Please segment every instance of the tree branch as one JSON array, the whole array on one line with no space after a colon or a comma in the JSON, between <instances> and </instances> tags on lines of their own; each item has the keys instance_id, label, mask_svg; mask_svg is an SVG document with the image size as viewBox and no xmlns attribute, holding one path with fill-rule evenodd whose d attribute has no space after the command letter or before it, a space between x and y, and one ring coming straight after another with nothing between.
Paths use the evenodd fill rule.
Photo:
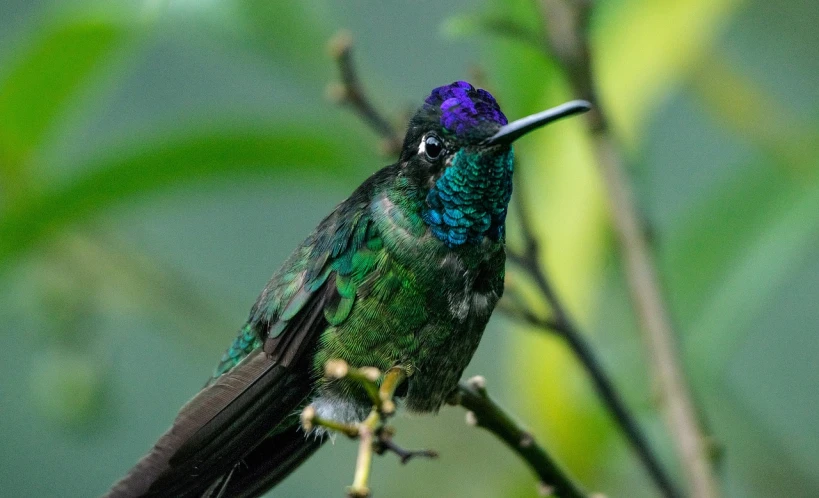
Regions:
<instances>
[{"instance_id":1,"label":"tree branch","mask_svg":"<svg viewBox=\"0 0 819 498\"><path fill-rule=\"evenodd\" d=\"M487 393L484 378L477 376L459 384L458 389L450 401L467 409L467 422L487 430L500 439L527 463L540 480L539 492L543 496L558 496L562 498L583 498L587 496L551 458L543 447L538 444L533 435L518 425Z\"/></svg>"},{"instance_id":2,"label":"tree branch","mask_svg":"<svg viewBox=\"0 0 819 498\"><path fill-rule=\"evenodd\" d=\"M328 93L331 99L338 103L349 106L373 130L382 137L382 150L389 155L396 155L400 152L402 145L402 140L388 120L373 106L363 89L352 58L352 38L348 32L342 31L335 36L329 43L330 53L337 62L342 82L330 84L328 88Z\"/></svg>"},{"instance_id":3,"label":"tree branch","mask_svg":"<svg viewBox=\"0 0 819 498\"><path fill-rule=\"evenodd\" d=\"M551 330L563 337L591 378L595 389L645 466L654 481L667 497L675 497L679 494L639 426L635 417L628 409L587 340L573 320L555 291L546 273L540 260L539 244L534 234L526 200L523 195L517 195L516 202L524 248L522 253L508 248L508 258L515 264L522 268L533 280L537 288L549 305L552 314L550 319L539 318L529 313L512 314L543 330Z\"/></svg>"},{"instance_id":4,"label":"tree branch","mask_svg":"<svg viewBox=\"0 0 819 498\"><path fill-rule=\"evenodd\" d=\"M325 366L325 377L331 380L347 379L362 386L374 405L370 413L361 423L350 424L320 417L312 405L307 406L302 412L301 421L304 431L308 434L318 427L343 434L353 439L359 439L359 448L356 464L353 483L347 490L348 498L366 498L370 496L369 483L373 454L382 454L388 451L396 453L404 464L414 457L437 458L437 453L429 450L409 451L398 446L392 440L395 431L386 425L387 420L395 413L394 395L396 390L407 378L407 371L401 367L393 367L382 376L379 370L373 367L351 368L344 360L330 360Z\"/></svg>"},{"instance_id":5,"label":"tree branch","mask_svg":"<svg viewBox=\"0 0 819 498\"><path fill-rule=\"evenodd\" d=\"M710 466L704 437L699 426L690 391L679 356L673 328L662 292L654 258L640 220L624 163L623 154L609 127L605 110L597 96L592 71L588 32L588 25L591 12L591 0L540 0L546 31L546 41L553 54L566 73L577 97L584 98L593 104L589 126L595 145L596 158L606 186L614 227L621 249L634 308L641 322L653 369L662 391L669 425L693 495L699 498L710 498L718 496L718 488Z\"/></svg>"},{"instance_id":6,"label":"tree branch","mask_svg":"<svg viewBox=\"0 0 819 498\"><path fill-rule=\"evenodd\" d=\"M543 329L556 331L565 339L591 377L597 391L655 480L668 497L678 496L658 460L651 450L646 437L641 432L635 418L628 410L597 359L592 349L571 319L562 302L557 296L540 263L538 245L524 201L518 196L518 206L524 239L524 250L522 254L509 250L509 259L530 275L552 310L552 318L541 318L523 308L511 308L502 303L502 308L516 317ZM357 82L358 78L355 73L355 68L349 55L351 44L349 37L342 37L343 43L333 42L338 47L344 47L343 51L336 49L334 53L345 53L344 58L338 58L342 69L342 80ZM352 105L359 116L379 115L373 111L368 99L361 94L361 86L356 83L354 92L347 90L347 94L358 93L360 98L347 100L346 103ZM372 127L381 137L393 133L392 128L385 128L378 124L387 120L364 119L366 123Z\"/></svg>"}]
</instances>

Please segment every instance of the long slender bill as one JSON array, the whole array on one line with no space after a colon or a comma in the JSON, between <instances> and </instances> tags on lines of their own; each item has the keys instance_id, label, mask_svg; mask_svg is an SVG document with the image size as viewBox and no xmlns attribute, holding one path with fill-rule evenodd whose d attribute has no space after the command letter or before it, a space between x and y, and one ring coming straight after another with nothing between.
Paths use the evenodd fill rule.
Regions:
<instances>
[{"instance_id":1,"label":"long slender bill","mask_svg":"<svg viewBox=\"0 0 819 498\"><path fill-rule=\"evenodd\" d=\"M591 104L584 100L573 100L547 110L519 119L504 126L494 135L486 139L483 143L484 145L509 144L524 135L535 129L539 128L562 118L586 112L591 110Z\"/></svg>"}]
</instances>

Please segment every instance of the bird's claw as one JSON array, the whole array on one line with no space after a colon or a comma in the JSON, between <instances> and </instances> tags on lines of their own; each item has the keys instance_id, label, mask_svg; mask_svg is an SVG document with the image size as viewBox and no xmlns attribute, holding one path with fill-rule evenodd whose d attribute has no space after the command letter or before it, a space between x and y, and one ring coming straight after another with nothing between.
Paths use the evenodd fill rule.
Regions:
<instances>
[{"instance_id":1,"label":"bird's claw","mask_svg":"<svg viewBox=\"0 0 819 498\"><path fill-rule=\"evenodd\" d=\"M394 452L400 459L402 464L405 464L412 459L417 457L428 458L437 458L439 454L435 451L426 449L420 450L408 450L400 446L393 441L394 428L384 425L377 432L377 437L374 443L374 450L376 454L381 455L387 452Z\"/></svg>"},{"instance_id":2,"label":"bird's claw","mask_svg":"<svg viewBox=\"0 0 819 498\"><path fill-rule=\"evenodd\" d=\"M353 485L348 488L348 497L369 497L368 482L373 453L380 455L389 451L396 453L404 464L415 457L436 458L438 453L428 450L412 451L404 449L394 443L392 439L395 432L393 428L385 425L388 418L394 414L396 409L394 395L399 386L406 380L410 373L407 369L399 366L393 367L383 374L377 368L371 367L352 368L344 360L330 360L325 366L325 376L329 379L348 379L361 385L367 393L373 404L373 408L367 418L357 424L348 424L320 418L312 405L305 408L301 415L301 422L305 431L309 431L318 426L359 439L360 443Z\"/></svg>"}]
</instances>

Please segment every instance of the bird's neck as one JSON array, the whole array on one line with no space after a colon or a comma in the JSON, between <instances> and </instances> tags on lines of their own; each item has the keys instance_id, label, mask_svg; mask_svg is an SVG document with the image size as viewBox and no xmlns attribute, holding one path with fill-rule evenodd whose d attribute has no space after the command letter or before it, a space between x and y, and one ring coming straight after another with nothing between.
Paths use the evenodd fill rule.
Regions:
<instances>
[{"instance_id":1,"label":"bird's neck","mask_svg":"<svg viewBox=\"0 0 819 498\"><path fill-rule=\"evenodd\" d=\"M422 218L429 227L433 235L450 247L457 247L466 244L479 244L485 236L493 240L503 240L505 236L505 221L512 190L513 153L510 148L507 153L487 155L472 153L462 150L454 156L452 164L447 168L428 193L422 212Z\"/></svg>"}]
</instances>

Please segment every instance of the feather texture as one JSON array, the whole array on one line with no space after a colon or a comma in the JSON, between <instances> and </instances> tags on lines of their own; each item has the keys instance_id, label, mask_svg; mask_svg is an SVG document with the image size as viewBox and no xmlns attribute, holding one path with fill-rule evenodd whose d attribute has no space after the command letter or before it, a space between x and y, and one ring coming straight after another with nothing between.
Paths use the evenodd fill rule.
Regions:
<instances>
[{"instance_id":1,"label":"feather texture","mask_svg":"<svg viewBox=\"0 0 819 498\"><path fill-rule=\"evenodd\" d=\"M365 182L352 197L338 206L305 241L271 279L251 312L250 318L221 360L212 379L180 412L173 425L159 440L151 451L120 481L107 494L112 498L147 496L192 496L219 493L221 488L232 489L240 483L247 488L252 474L244 472L237 476L235 466L249 457L259 445L265 448L265 461L296 462L298 456L314 445L303 448L292 440L275 452L268 439L278 424L305 404L312 390L313 373L310 358L305 355L329 325L328 316L333 317L333 324L341 323L350 313L356 292L350 280L354 259L359 266L363 260L354 258L355 252L366 244L368 198L376 182ZM299 425L290 423L290 429L304 439L304 434L296 432Z\"/></svg>"},{"instance_id":2,"label":"feather texture","mask_svg":"<svg viewBox=\"0 0 819 498\"><path fill-rule=\"evenodd\" d=\"M200 472L191 459L190 464L179 465L174 462L189 441L203 438L208 431L208 423L216 419L226 420L236 416L244 405L263 392L281 392L280 384L287 384L288 378L286 370L272 362L262 354L255 353L248 356L233 369L205 388L183 407L170 429L160 438L151 451L136 465L132 471L113 487L107 496L114 497L155 496L169 496L165 488L180 489L191 481L202 481L193 474ZM200 463L204 459L200 458L195 462ZM181 496L187 493L177 493Z\"/></svg>"},{"instance_id":3,"label":"feather texture","mask_svg":"<svg viewBox=\"0 0 819 498\"><path fill-rule=\"evenodd\" d=\"M131 472L111 489L109 497L163 496L221 498L228 496L258 496L284 477L320 446L321 441L304 435L298 425L298 413L307 403L334 400L344 407L338 416L355 419L366 414L371 403L360 385L343 380L327 381L321 373L328 359L343 359L353 367L370 366L385 370L398 364L414 370L401 392L408 410L436 412L454 386L474 353L490 315L503 291L505 219L511 189L512 153L508 145L483 146L484 139L494 135L506 120L492 96L461 81L435 90L411 120L399 162L376 172L320 223L272 277L253 306L248 319L218 365L208 384L181 410L173 425ZM440 158L425 154L426 137L434 135L442 142Z\"/></svg>"}]
</instances>

